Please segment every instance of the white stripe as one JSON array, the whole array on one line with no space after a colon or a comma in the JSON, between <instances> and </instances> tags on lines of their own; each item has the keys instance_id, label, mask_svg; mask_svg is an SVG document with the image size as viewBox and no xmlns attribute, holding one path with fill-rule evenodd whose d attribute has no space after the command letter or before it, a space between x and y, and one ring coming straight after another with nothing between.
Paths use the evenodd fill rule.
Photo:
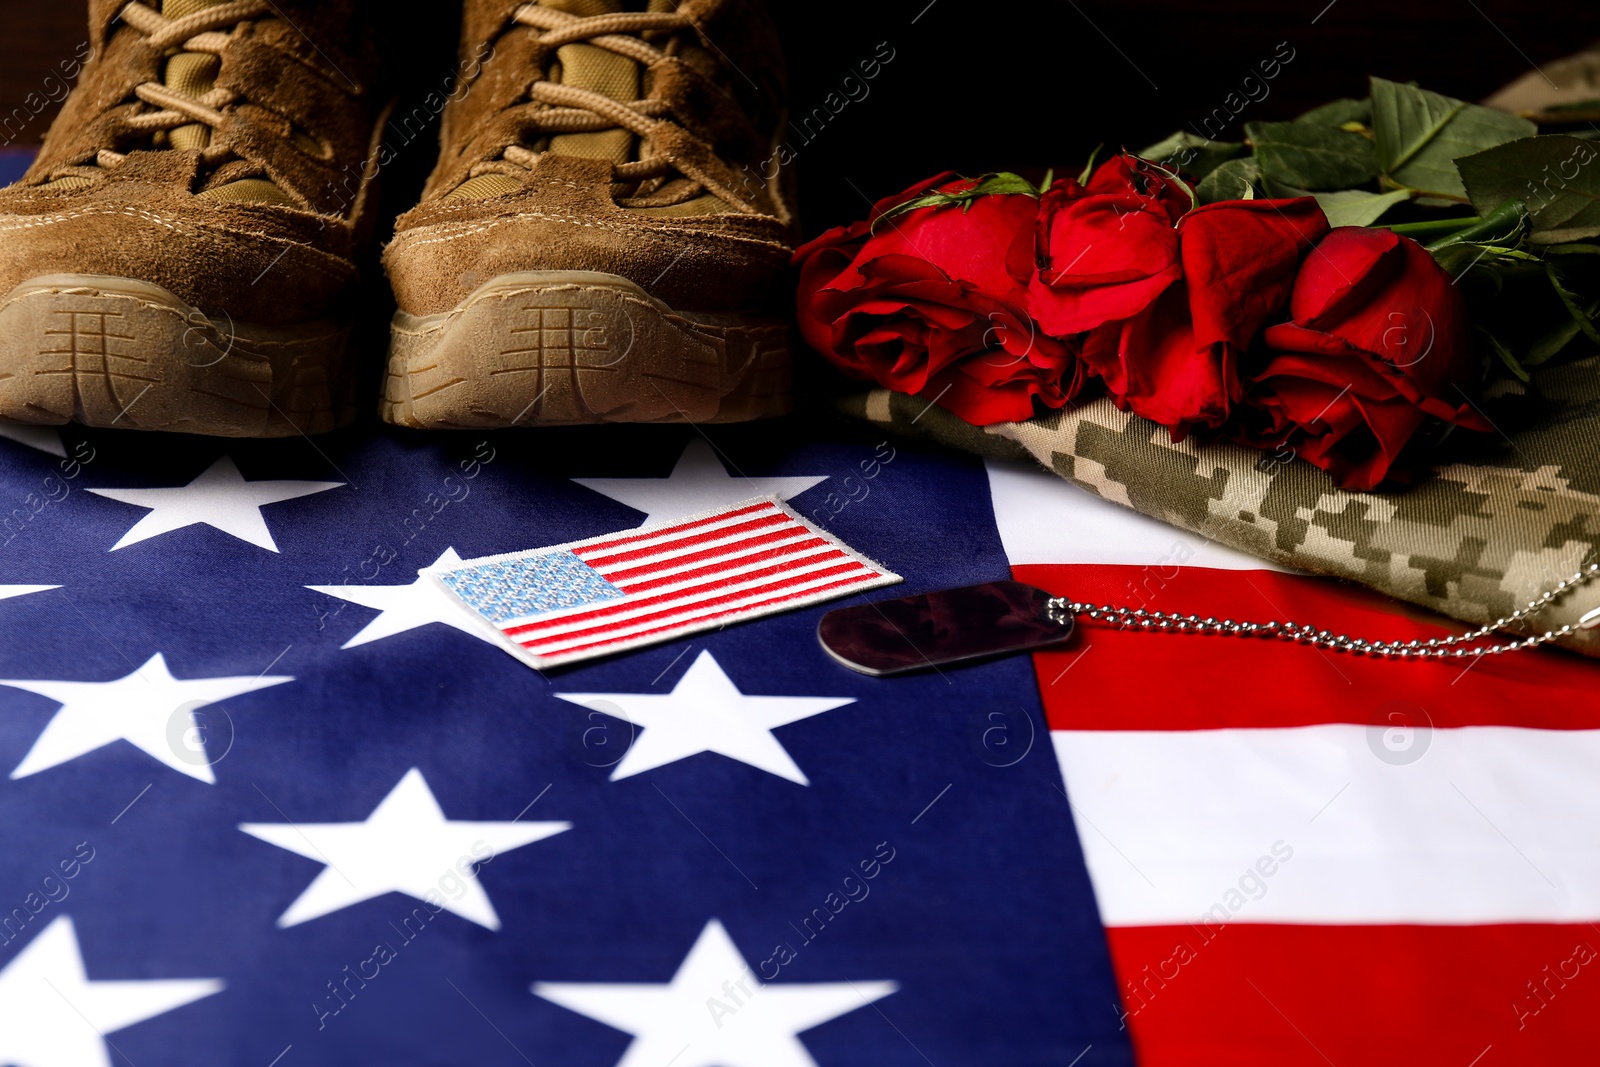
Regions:
<instances>
[{"instance_id":1,"label":"white stripe","mask_svg":"<svg viewBox=\"0 0 1600 1067\"><path fill-rule=\"evenodd\" d=\"M725 603L711 605L709 610L716 612L732 610L752 601L774 594L774 586L820 570L831 569L842 564L861 566L857 561L846 559L831 559L796 568L790 573L719 587L696 596L665 604L650 605L599 620L572 620L573 624L560 629L529 634L508 635L511 639L543 654L552 649L559 649L673 625L681 618L695 618L707 613L700 605L735 594L747 594ZM782 594L799 591L813 586L879 573L863 568L857 572L827 575L776 592ZM608 629L646 615L658 616L636 626ZM570 638L565 635L584 630L583 636ZM608 627L604 633L592 632L595 627Z\"/></svg>"},{"instance_id":2,"label":"white stripe","mask_svg":"<svg viewBox=\"0 0 1600 1067\"><path fill-rule=\"evenodd\" d=\"M734 540L696 546L688 554L697 554L703 550L726 549L715 556L662 568L658 571L625 580L631 582L645 582L678 573L716 565L726 560L751 553L777 550L808 540L822 541L823 547L834 548L810 531L797 529L780 540L753 546L744 543L755 535L746 535ZM675 556L686 554L680 552L667 555L594 569L603 577L615 584L618 580L611 575L660 562L666 562ZM785 533L781 529L762 533Z\"/></svg>"},{"instance_id":3,"label":"white stripe","mask_svg":"<svg viewBox=\"0 0 1600 1067\"><path fill-rule=\"evenodd\" d=\"M1460 924L1600 921L1600 732L1478 727L1418 731L1409 738L1358 725L1321 725L1301 728L1147 732L1056 732L1054 742L1104 922L1111 927L1192 923L1219 904L1230 922L1332 924ZM1425 743L1421 758L1403 763Z\"/></svg>"},{"instance_id":4,"label":"white stripe","mask_svg":"<svg viewBox=\"0 0 1600 1067\"><path fill-rule=\"evenodd\" d=\"M789 551L774 557L724 564L715 575L702 575L656 588L629 593L623 600L611 602L620 605L633 601L654 600L663 596L669 596L712 583L718 583L713 588L701 591L681 602L690 603L746 587L753 583L768 584L781 581L798 574L821 567L854 562L831 545L824 544ZM788 568L785 572L739 582L740 578L775 566ZM665 605L647 605L642 610L658 610ZM607 605L595 605L591 610L600 610Z\"/></svg>"},{"instance_id":5,"label":"white stripe","mask_svg":"<svg viewBox=\"0 0 1600 1067\"><path fill-rule=\"evenodd\" d=\"M806 560L813 561L804 568L796 568L788 573L756 580L761 583L777 582L820 564L836 564L842 562L857 562L829 543L771 558L728 566L714 575L705 575L653 589L627 593L622 597L510 620L497 625L506 632L525 625L573 620L602 611L667 596L711 582L722 583L691 598L685 598L679 603L690 604L757 583L749 582L741 584L729 580L767 567ZM638 610L605 617L609 620L630 618L641 613L666 609L670 604L642 605ZM562 633L561 628L546 633ZM510 635L519 641L521 635Z\"/></svg>"},{"instance_id":6,"label":"white stripe","mask_svg":"<svg viewBox=\"0 0 1600 1067\"><path fill-rule=\"evenodd\" d=\"M792 555L782 553L757 561L735 564L727 562L752 553L777 551L807 540L822 540L821 546L808 546L800 555L830 552L842 558L849 558L839 548L809 531L775 543L751 548L741 547L743 539L722 543L732 549L723 554L661 570L629 581L643 583L713 566L725 568L717 575L706 575L636 594L618 586L625 593L623 597L580 604L569 608L554 609L498 622L497 626L506 630L537 622L546 622L587 614L643 597L654 597L667 594L726 575L736 575L781 562ZM603 577L636 566L644 566L647 560L606 569L590 568Z\"/></svg>"},{"instance_id":7,"label":"white stripe","mask_svg":"<svg viewBox=\"0 0 1600 1067\"><path fill-rule=\"evenodd\" d=\"M587 562L589 556L604 556L619 553L628 553L689 537L699 537L717 530L774 517L781 517L793 523L793 519L783 512L769 505L758 510L734 516L725 517L691 528L676 526L649 536L632 535L630 539L619 537L598 538L591 542L580 543L569 550Z\"/></svg>"},{"instance_id":8,"label":"white stripe","mask_svg":"<svg viewBox=\"0 0 1600 1067\"><path fill-rule=\"evenodd\" d=\"M736 617L720 621L716 612L676 624L669 629L618 640L608 640L604 645L543 656L509 642L505 647L513 655L539 669L609 655L707 630L719 630L726 625L799 609L902 580L898 576L879 570L839 580L849 583L845 588L828 588L820 586L783 591L781 599L746 607Z\"/></svg>"},{"instance_id":9,"label":"white stripe","mask_svg":"<svg viewBox=\"0 0 1600 1067\"><path fill-rule=\"evenodd\" d=\"M764 579L759 582L718 590L705 596L685 601L670 614L636 626L585 634L580 637L564 638L561 633L551 634L545 633L525 639L522 635L507 635L514 641L540 656L559 656L564 649L586 645L597 642L616 640L646 631L658 631L662 628L686 624L710 614L733 612L749 604L774 596L796 596L812 588L832 583L880 578L882 572L863 567L860 571L825 576L777 590L771 588L774 584L789 580L793 575ZM728 602L700 608L692 607L698 603L748 589L748 594ZM818 568L809 567L795 572L802 575ZM612 626L612 619L596 625ZM654 611L666 610L661 606L655 606ZM852 559L846 562L862 566Z\"/></svg>"},{"instance_id":10,"label":"white stripe","mask_svg":"<svg viewBox=\"0 0 1600 1067\"><path fill-rule=\"evenodd\" d=\"M736 550L754 538L773 535L779 535L793 540L806 536L817 536L796 523L788 527L777 527L760 531L740 533L732 536L685 546L644 557L597 566L588 560L583 561L603 577L637 568L674 560L705 551L729 548Z\"/></svg>"},{"instance_id":11,"label":"white stripe","mask_svg":"<svg viewBox=\"0 0 1600 1067\"><path fill-rule=\"evenodd\" d=\"M988 460L987 465L994 516L1010 564L1109 564L1158 567L1187 566L1226 569L1286 570L1280 566L1233 550L1095 495L1035 466Z\"/></svg>"}]
</instances>

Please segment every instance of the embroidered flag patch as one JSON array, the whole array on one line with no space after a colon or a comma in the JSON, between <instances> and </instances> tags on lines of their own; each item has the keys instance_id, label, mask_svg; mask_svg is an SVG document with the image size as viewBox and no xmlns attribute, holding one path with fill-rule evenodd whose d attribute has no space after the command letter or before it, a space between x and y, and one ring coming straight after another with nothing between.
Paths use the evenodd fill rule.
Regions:
<instances>
[{"instance_id":1,"label":"embroidered flag patch","mask_svg":"<svg viewBox=\"0 0 1600 1067\"><path fill-rule=\"evenodd\" d=\"M453 596L494 625L514 654L538 669L598 657L895 583L902 579L810 523L770 495L661 524L552 547L485 558L428 572Z\"/></svg>"}]
</instances>

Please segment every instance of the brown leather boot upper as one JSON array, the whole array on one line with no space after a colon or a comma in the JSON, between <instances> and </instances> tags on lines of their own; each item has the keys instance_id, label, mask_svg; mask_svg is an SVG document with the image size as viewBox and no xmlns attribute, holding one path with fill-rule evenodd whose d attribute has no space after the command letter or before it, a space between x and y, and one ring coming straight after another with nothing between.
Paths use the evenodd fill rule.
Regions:
<instances>
[{"instance_id":1,"label":"brown leather boot upper","mask_svg":"<svg viewBox=\"0 0 1600 1067\"><path fill-rule=\"evenodd\" d=\"M416 316L446 312L498 275L529 271L578 270L619 274L675 308L699 311L747 310L766 304L788 260L792 208L772 149L782 126L783 79L780 47L760 0L542 0L467 0L461 76L444 108L441 157L419 206L402 217L384 259L401 310Z\"/></svg>"},{"instance_id":2,"label":"brown leather boot upper","mask_svg":"<svg viewBox=\"0 0 1600 1067\"><path fill-rule=\"evenodd\" d=\"M24 181L0 192L0 294L42 274L110 275L153 283L207 313L263 325L294 324L333 315L357 281L356 256L372 235L369 186L375 170L380 99L374 50L364 43L352 0L313 3L308 0L166 0L165 9L116 0L91 0L91 58Z\"/></svg>"}]
</instances>

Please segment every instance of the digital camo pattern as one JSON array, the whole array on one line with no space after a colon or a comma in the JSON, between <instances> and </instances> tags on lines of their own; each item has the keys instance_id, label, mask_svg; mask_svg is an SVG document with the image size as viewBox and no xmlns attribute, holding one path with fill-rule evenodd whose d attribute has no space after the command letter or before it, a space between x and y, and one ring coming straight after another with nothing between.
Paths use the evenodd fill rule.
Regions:
<instances>
[{"instance_id":1,"label":"digital camo pattern","mask_svg":"<svg viewBox=\"0 0 1600 1067\"><path fill-rule=\"evenodd\" d=\"M877 391L842 401L849 413L967 450L1000 457L1028 456L1094 494L1249 554L1302 570L1343 577L1475 625L1504 616L1600 555L1600 356L1549 370L1539 376L1538 420L1503 437L1498 452L1445 466L1402 493L1339 491L1327 474L1298 459L1225 444L1172 443L1165 429L1118 409L1106 398L1023 422L976 428L920 398ZM1526 633L1560 627L1600 605L1600 582L1572 592L1535 618ZM1586 655L1600 657L1600 631L1589 629L1559 642Z\"/></svg>"}]
</instances>

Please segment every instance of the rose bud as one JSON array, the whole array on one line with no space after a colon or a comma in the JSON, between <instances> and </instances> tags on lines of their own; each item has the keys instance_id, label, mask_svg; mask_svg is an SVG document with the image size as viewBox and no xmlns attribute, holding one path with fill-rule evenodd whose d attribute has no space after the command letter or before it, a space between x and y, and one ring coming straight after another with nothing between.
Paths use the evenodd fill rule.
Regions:
<instances>
[{"instance_id":1,"label":"rose bud","mask_svg":"<svg viewBox=\"0 0 1600 1067\"><path fill-rule=\"evenodd\" d=\"M1176 223L1193 205L1188 191L1173 176L1134 156L1118 155L1097 169L1086 187L1070 179L1057 182L1040 200L1036 239L1038 262L1029 284L1029 309L1045 331L1055 336L1067 336L1140 313L1181 276Z\"/></svg>"},{"instance_id":2,"label":"rose bud","mask_svg":"<svg viewBox=\"0 0 1600 1067\"><path fill-rule=\"evenodd\" d=\"M1089 370L1103 379L1117 405L1170 428L1175 441L1198 427L1220 427L1244 392L1238 365L1266 323L1283 312L1302 258L1327 231L1327 220L1313 198L1287 200L1223 201L1195 208L1176 224L1182 278L1167 287L1151 305L1128 320L1107 323L1093 330L1083 342L1082 357Z\"/></svg>"},{"instance_id":3,"label":"rose bud","mask_svg":"<svg viewBox=\"0 0 1600 1067\"><path fill-rule=\"evenodd\" d=\"M982 195L963 206L927 206L882 219L888 210L931 191L962 192L972 183L944 175L876 204L871 217L879 224L859 223L829 231L795 252L800 274L796 316L804 340L844 372L902 393L923 393L967 421L980 425L1031 418L1035 400L1051 408L1064 405L1082 384L1082 370L1071 347L1038 331L1026 309L1025 277L1031 261L1037 200L1025 194Z\"/></svg>"},{"instance_id":4,"label":"rose bud","mask_svg":"<svg viewBox=\"0 0 1600 1067\"><path fill-rule=\"evenodd\" d=\"M1482 432L1493 428L1470 401L1482 373L1470 342L1470 325L1465 301L1451 279L1420 244L1384 229L1348 227L1332 230L1306 260L1292 290L1290 323L1269 327L1263 340L1271 355L1249 391L1237 437L1248 444L1293 450L1301 457L1332 474L1341 489L1373 489L1389 475L1402 450L1429 417Z\"/></svg>"}]
</instances>

